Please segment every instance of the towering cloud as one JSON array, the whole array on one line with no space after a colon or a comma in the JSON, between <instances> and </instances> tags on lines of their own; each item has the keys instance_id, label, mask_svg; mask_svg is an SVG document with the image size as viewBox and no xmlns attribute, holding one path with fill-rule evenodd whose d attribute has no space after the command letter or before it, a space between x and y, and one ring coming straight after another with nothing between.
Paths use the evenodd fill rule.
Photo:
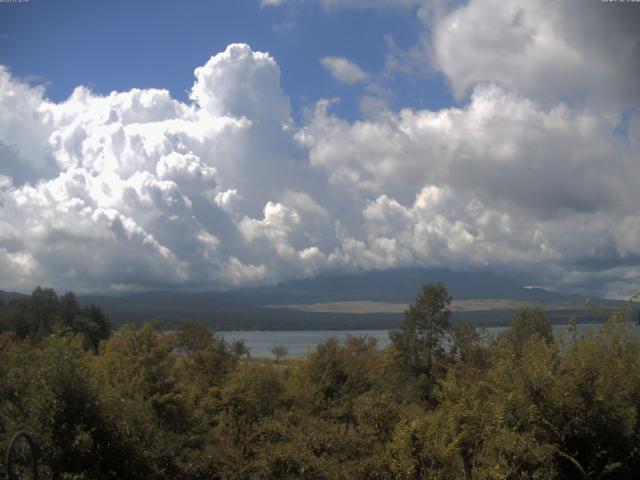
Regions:
<instances>
[{"instance_id":1,"label":"towering cloud","mask_svg":"<svg viewBox=\"0 0 640 480\"><path fill-rule=\"evenodd\" d=\"M588 9L571 20L569 7L545 3L552 15L545 17L539 5L477 1L431 16L430 56L463 101L460 105L435 111L410 109L380 113L371 120L348 122L332 113L330 100L319 100L303 126L294 123L275 59L242 44L231 45L197 69L189 102L178 102L166 90L133 90L100 96L81 86L63 103L47 101L43 90L18 81L2 68L0 77L0 288L31 288L35 283L85 290L191 287L222 288L312 276L325 272L418 265L439 265L467 268L489 267L514 271L529 282L565 289L624 295L640 284L640 188L640 115L632 107L637 105L637 51L632 48L612 54L622 40L603 40L588 62L581 26L594 20ZM634 30L621 20L622 37L634 44ZM613 28L614 19L606 17L602 28ZM617 88L598 90L604 81Z\"/></svg>"}]
</instances>

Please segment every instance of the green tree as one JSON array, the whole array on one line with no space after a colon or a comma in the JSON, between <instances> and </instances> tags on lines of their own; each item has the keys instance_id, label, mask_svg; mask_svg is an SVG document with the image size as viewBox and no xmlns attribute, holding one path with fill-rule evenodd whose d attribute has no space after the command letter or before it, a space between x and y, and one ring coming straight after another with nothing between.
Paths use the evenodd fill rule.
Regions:
<instances>
[{"instance_id":1,"label":"green tree","mask_svg":"<svg viewBox=\"0 0 640 480\"><path fill-rule=\"evenodd\" d=\"M67 333L80 334L84 337L84 345L86 349L91 349L97 354L100 341L105 340L111 335L112 328L109 320L98 307L91 305L81 309L73 292L68 292L59 299L54 290L47 288L37 287L30 297L13 301L6 314L10 319L15 335L18 339L30 338L32 342L37 342L55 331L66 330Z\"/></svg>"},{"instance_id":2,"label":"green tree","mask_svg":"<svg viewBox=\"0 0 640 480\"><path fill-rule=\"evenodd\" d=\"M443 343L448 333L451 314L449 307L451 299L445 287L440 283L424 285L420 294L414 303L405 312L405 317L399 328L391 332L390 336L398 361L403 369L418 379L421 385L421 395L425 401L432 399L432 391L435 381L434 358L443 354Z\"/></svg>"},{"instance_id":3,"label":"green tree","mask_svg":"<svg viewBox=\"0 0 640 480\"><path fill-rule=\"evenodd\" d=\"M239 359L245 356L248 358L250 357L250 350L245 344L244 340L235 340L231 345L231 350L235 356Z\"/></svg>"},{"instance_id":4,"label":"green tree","mask_svg":"<svg viewBox=\"0 0 640 480\"><path fill-rule=\"evenodd\" d=\"M236 365L238 358L231 351L227 343L210 329L196 322L187 321L180 328L177 335L177 345L185 349L189 356L185 363L191 377L197 381L202 391L207 392L220 386Z\"/></svg>"},{"instance_id":5,"label":"green tree","mask_svg":"<svg viewBox=\"0 0 640 480\"><path fill-rule=\"evenodd\" d=\"M25 429L33 433L40 447L42 467L40 471L43 478L90 478L94 479L121 478L147 478L143 476L131 476L136 461L130 450L126 448L116 434L116 426L109 421L103 408L105 397L93 380L92 363L81 347L81 339L65 336L51 335L35 346L28 342L18 342L0 353L0 362L4 367L0 373L0 445L6 445L9 436L19 430ZM0 463L0 470L5 470Z\"/></svg>"},{"instance_id":6,"label":"green tree","mask_svg":"<svg viewBox=\"0 0 640 480\"><path fill-rule=\"evenodd\" d=\"M72 292L67 292L60 298L59 303L60 318L63 324L67 327L72 327L75 316L80 313L80 308L77 301L75 294Z\"/></svg>"},{"instance_id":7,"label":"green tree","mask_svg":"<svg viewBox=\"0 0 640 480\"><path fill-rule=\"evenodd\" d=\"M275 358L276 363L279 363L281 359L285 358L289 353L289 351L287 347L278 345L279 346L274 346L270 348L270 351Z\"/></svg>"},{"instance_id":8,"label":"green tree","mask_svg":"<svg viewBox=\"0 0 640 480\"><path fill-rule=\"evenodd\" d=\"M50 334L58 317L59 311L59 305L56 293L51 289L38 286L33 292L31 296L25 299L13 300L11 307L11 314L13 329L17 338L22 339L29 337L35 342Z\"/></svg>"},{"instance_id":9,"label":"green tree","mask_svg":"<svg viewBox=\"0 0 640 480\"><path fill-rule=\"evenodd\" d=\"M0 334L1 334L6 330L8 326L7 317L7 310L8 310L3 300L1 298L0 300Z\"/></svg>"},{"instance_id":10,"label":"green tree","mask_svg":"<svg viewBox=\"0 0 640 480\"><path fill-rule=\"evenodd\" d=\"M472 324L467 323L463 323L454 326L451 330L452 343L451 344L451 355L456 359L468 365L483 367L487 360L487 353L484 347L487 339L482 331L478 331Z\"/></svg>"},{"instance_id":11,"label":"green tree","mask_svg":"<svg viewBox=\"0 0 640 480\"><path fill-rule=\"evenodd\" d=\"M250 448L250 433L258 422L273 414L277 408L283 405L284 399L284 386L278 371L270 365L258 365L246 364L240 366L229 379L222 390L222 405L224 414L221 418L225 426L231 430L232 437L237 444L242 446L243 451Z\"/></svg>"},{"instance_id":12,"label":"green tree","mask_svg":"<svg viewBox=\"0 0 640 480\"><path fill-rule=\"evenodd\" d=\"M70 326L71 331L80 334L84 337L84 345L87 350L91 349L95 353L97 353L101 341L108 339L110 337L112 328L109 320L98 307L91 305L81 310L77 311L72 318Z\"/></svg>"},{"instance_id":13,"label":"green tree","mask_svg":"<svg viewBox=\"0 0 640 480\"><path fill-rule=\"evenodd\" d=\"M35 321L32 331L32 335L41 337L50 333L59 311L59 307L58 298L54 290L50 288L43 288L39 286L33 291L29 301L29 307L32 316Z\"/></svg>"},{"instance_id":14,"label":"green tree","mask_svg":"<svg viewBox=\"0 0 640 480\"><path fill-rule=\"evenodd\" d=\"M179 346L183 347L186 351L190 353L207 348L215 341L214 334L210 329L199 323L188 320L183 323L177 333L177 341Z\"/></svg>"},{"instance_id":15,"label":"green tree","mask_svg":"<svg viewBox=\"0 0 640 480\"><path fill-rule=\"evenodd\" d=\"M498 338L498 342L509 347L519 355L527 341L535 337L549 343L553 343L553 336L552 325L546 318L544 312L541 308L530 309L526 308L522 308L517 312L512 320L511 327Z\"/></svg>"}]
</instances>

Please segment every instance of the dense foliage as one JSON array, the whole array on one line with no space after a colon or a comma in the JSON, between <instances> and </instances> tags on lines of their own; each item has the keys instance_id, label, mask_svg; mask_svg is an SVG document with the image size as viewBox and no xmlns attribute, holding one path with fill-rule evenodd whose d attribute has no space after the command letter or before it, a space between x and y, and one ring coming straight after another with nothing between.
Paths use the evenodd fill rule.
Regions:
<instances>
[{"instance_id":1,"label":"dense foliage","mask_svg":"<svg viewBox=\"0 0 640 480\"><path fill-rule=\"evenodd\" d=\"M302 359L279 357L279 362L250 358L244 344L229 345L204 327L189 321L177 332L162 332L150 323L139 329L123 327L107 338L108 320L96 309L78 309L71 293L59 298L50 290L37 289L28 301L0 308L3 330L0 345L0 447L4 447L13 432L23 429L33 432L42 448L41 471L43 478L80 479L412 479L638 478L640 467L640 347L628 332L623 310L615 313L599 331L580 338L571 326L561 338L555 338L542 310L522 310L515 316L511 330L491 339L470 325L449 326L449 297L443 285L425 285L399 328L391 334L392 346L380 352L371 338L352 337L343 345L333 338Z\"/></svg>"},{"instance_id":2,"label":"dense foliage","mask_svg":"<svg viewBox=\"0 0 640 480\"><path fill-rule=\"evenodd\" d=\"M111 334L112 328L109 320L97 306L89 305L81 309L74 294L69 292L60 297L50 288L37 287L29 297L13 299L7 305L0 301L0 333L5 330L13 332L13 337L17 340L29 339L32 343L36 343L55 332L64 334L81 335L85 348L91 348L96 354L101 340L106 340Z\"/></svg>"}]
</instances>

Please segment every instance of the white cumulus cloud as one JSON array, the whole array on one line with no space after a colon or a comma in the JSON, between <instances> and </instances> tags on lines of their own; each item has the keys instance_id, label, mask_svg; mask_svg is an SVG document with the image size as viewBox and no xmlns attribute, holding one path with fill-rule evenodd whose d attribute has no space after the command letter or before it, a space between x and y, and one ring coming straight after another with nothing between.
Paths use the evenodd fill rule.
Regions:
<instances>
[{"instance_id":1,"label":"white cumulus cloud","mask_svg":"<svg viewBox=\"0 0 640 480\"><path fill-rule=\"evenodd\" d=\"M508 2L493 0L471 0L466 4L439 18L433 28L433 56L436 64L448 78L456 94L461 97L479 83L494 83L540 101L553 102L560 98L583 104L618 107L627 105L630 99L637 105L640 98L640 84L637 80L640 70L640 9L631 3L615 5L597 0L571 0L562 2L517 0Z\"/></svg>"},{"instance_id":2,"label":"white cumulus cloud","mask_svg":"<svg viewBox=\"0 0 640 480\"><path fill-rule=\"evenodd\" d=\"M435 110L383 111L371 119L349 122L331 113L331 101L321 99L303 126L293 123L289 99L280 86L280 69L274 57L234 43L196 69L189 102L176 101L167 90L138 89L101 96L79 86L65 102L47 101L44 91L13 78L6 69L0 70L0 216L0 288L28 290L38 283L82 291L195 287L218 288L274 282L329 272L413 265L508 269L535 283L564 289L623 295L640 285L639 201L640 147L637 115L593 102L575 104L570 99L541 97L522 80L483 79L479 73L465 77L443 60L442 66L470 96L463 105ZM442 17L445 27L456 12ZM633 102L633 90L624 93Z\"/></svg>"}]
</instances>

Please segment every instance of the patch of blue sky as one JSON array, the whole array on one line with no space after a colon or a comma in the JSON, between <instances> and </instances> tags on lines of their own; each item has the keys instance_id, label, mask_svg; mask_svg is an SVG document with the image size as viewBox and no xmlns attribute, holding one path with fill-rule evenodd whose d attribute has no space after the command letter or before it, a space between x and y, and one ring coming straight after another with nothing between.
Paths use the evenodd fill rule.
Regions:
<instances>
[{"instance_id":1,"label":"patch of blue sky","mask_svg":"<svg viewBox=\"0 0 640 480\"><path fill-rule=\"evenodd\" d=\"M255 50L266 51L273 55L281 68L283 89L291 100L294 119L302 123L306 111L319 99L339 97L340 101L331 108L334 113L351 121L361 118L361 97L372 91L371 82L376 85L375 92L392 111L406 107L435 109L452 105L454 101L441 75L418 70L390 75L385 70L385 59L390 50L390 38L401 51L418 44L424 27L411 9L362 10L347 9L326 11L313 1L273 8L261 8L259 0L209 1L120 0L100 1L73 0L57 1L32 0L26 3L0 5L0 63L9 67L14 75L46 86L47 97L55 101L65 100L77 85L84 85L101 94L138 88L167 88L175 99L186 101L193 82L193 70L233 42L248 43ZM319 62L325 56L344 57L355 63L369 75L370 81L349 85L339 83Z\"/></svg>"}]
</instances>

